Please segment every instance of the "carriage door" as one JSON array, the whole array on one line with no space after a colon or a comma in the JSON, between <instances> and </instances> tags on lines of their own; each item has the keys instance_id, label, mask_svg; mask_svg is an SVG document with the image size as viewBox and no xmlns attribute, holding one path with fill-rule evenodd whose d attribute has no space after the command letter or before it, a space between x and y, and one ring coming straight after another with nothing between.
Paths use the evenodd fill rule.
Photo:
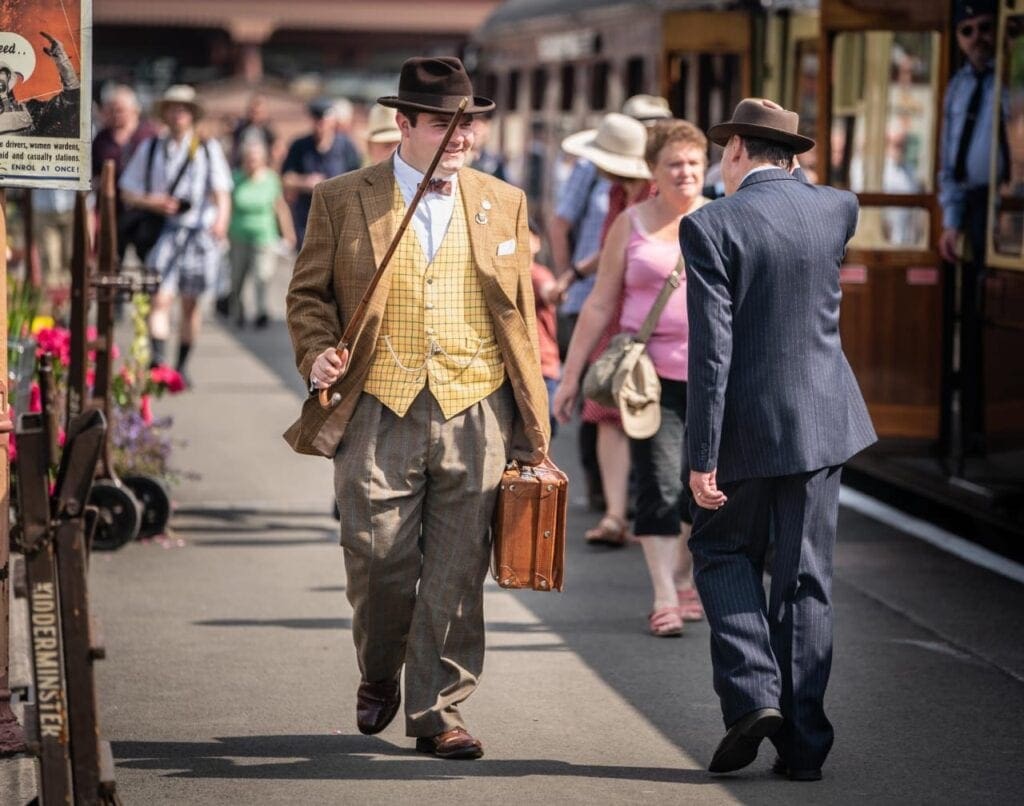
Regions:
<instances>
[{"instance_id":1,"label":"carriage door","mask_svg":"<svg viewBox=\"0 0 1024 806\"><path fill-rule=\"evenodd\" d=\"M841 271L843 294L841 329L844 348L866 398L875 428L882 437L931 440L939 438L943 364L942 265L936 248L942 220L936 197L937 148L947 59L945 40L946 4L927 0L897 3L880 0L822 0L821 72L818 141L821 174L829 184L856 192L861 204L860 222Z\"/></svg>"},{"instance_id":2,"label":"carriage door","mask_svg":"<svg viewBox=\"0 0 1024 806\"><path fill-rule=\"evenodd\" d=\"M1020 469L1024 442L1024 0L1005 0L1001 9L997 42L997 92L1002 101L997 111L998 126L993 127L992 154L998 153L999 126L1005 134L1010 165L1003 175L999 176L995 160L991 165L989 230L987 248L987 272L984 297L984 367L985 423L990 457L1002 453L1002 461L1016 453L1012 462L1006 462L1018 479L1022 478Z\"/></svg>"},{"instance_id":3,"label":"carriage door","mask_svg":"<svg viewBox=\"0 0 1024 806\"><path fill-rule=\"evenodd\" d=\"M750 92L750 73L751 25L748 15L742 12L682 12L666 14L664 20L664 93L675 116L688 120L705 131L712 125L730 118L735 105Z\"/></svg>"}]
</instances>

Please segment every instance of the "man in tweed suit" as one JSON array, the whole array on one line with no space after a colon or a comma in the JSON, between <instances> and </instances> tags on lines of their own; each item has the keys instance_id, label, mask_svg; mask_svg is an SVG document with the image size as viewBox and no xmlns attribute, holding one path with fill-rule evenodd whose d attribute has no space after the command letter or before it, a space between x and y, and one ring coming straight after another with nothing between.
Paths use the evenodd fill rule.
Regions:
<instances>
[{"instance_id":1,"label":"man in tweed suit","mask_svg":"<svg viewBox=\"0 0 1024 806\"><path fill-rule=\"evenodd\" d=\"M362 680L357 695L357 727L369 735L385 729L401 702L399 679L404 664L406 729L419 750L447 758L479 758L483 746L467 730L458 706L476 689L485 647L481 591L490 555L489 529L499 481L508 459L535 465L546 455L549 436L547 395L539 364L525 199L522 191L464 166L473 146L472 115L494 108L490 100L472 97L472 86L460 61L453 58L413 58L403 65L398 96L378 100L396 110L403 141L393 159L319 184L314 191L306 236L288 293L288 321L299 371L314 389L335 384L342 402L327 411L312 397L286 437L297 451L333 457L355 643ZM339 355L335 349L440 143L456 107L464 95L472 99L387 270L368 303L365 324L350 350Z\"/></svg>"},{"instance_id":2,"label":"man in tweed suit","mask_svg":"<svg viewBox=\"0 0 1024 806\"><path fill-rule=\"evenodd\" d=\"M813 141L797 134L798 116L769 101L748 98L737 106L732 121L710 128L709 139L725 147L721 166L727 197L683 219L679 237L686 262L689 327L688 442L690 481L696 504L691 541L697 586L709 620L714 677L727 731L708 769L727 773L752 763L762 739L770 735L779 753L773 770L794 780L818 780L834 736L822 704L832 661L831 582L841 464L876 439L866 407L841 346L839 331L840 265L857 224L858 204L855 195L806 183L801 172L790 173L795 154L813 147ZM774 541L771 591L766 603L762 580L768 541Z\"/></svg>"}]
</instances>

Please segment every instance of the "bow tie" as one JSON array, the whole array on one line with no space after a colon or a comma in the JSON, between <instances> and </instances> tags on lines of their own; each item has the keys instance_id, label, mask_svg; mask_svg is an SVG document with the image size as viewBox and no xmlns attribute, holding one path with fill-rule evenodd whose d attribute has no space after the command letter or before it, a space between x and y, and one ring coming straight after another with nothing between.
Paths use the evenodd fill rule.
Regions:
<instances>
[{"instance_id":1,"label":"bow tie","mask_svg":"<svg viewBox=\"0 0 1024 806\"><path fill-rule=\"evenodd\" d=\"M452 195L452 182L449 180L435 178L428 181L426 193L435 193L448 196Z\"/></svg>"}]
</instances>

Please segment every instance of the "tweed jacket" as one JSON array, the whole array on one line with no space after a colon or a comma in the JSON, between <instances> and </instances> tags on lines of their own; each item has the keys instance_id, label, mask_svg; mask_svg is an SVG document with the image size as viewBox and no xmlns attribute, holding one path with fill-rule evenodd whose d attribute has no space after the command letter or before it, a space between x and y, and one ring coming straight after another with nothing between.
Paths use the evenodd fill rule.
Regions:
<instances>
[{"instance_id":1,"label":"tweed jacket","mask_svg":"<svg viewBox=\"0 0 1024 806\"><path fill-rule=\"evenodd\" d=\"M337 346L347 321L354 313L397 228L393 207L395 181L391 159L323 182L313 192L308 227L287 294L287 320L300 376L306 384L315 358L326 349ZM517 408L509 458L537 465L547 453L549 438L548 400L539 361L538 339L530 269L531 261L525 197L522 190L466 167L459 172L459 188L465 207L471 250ZM361 394L376 346L390 288L389 271L385 273L368 304L363 326L351 346L348 370L336 388L343 398L334 409L322 410L315 395L305 402L300 419L283 435L296 452L334 457ZM516 244L512 252L499 254L499 245L511 240Z\"/></svg>"},{"instance_id":2,"label":"tweed jacket","mask_svg":"<svg viewBox=\"0 0 1024 806\"><path fill-rule=\"evenodd\" d=\"M839 270L857 223L858 203L854 194L808 183L779 168L750 174L735 193L681 219L679 240L686 260L689 349L687 444L691 469L706 472L717 468L717 482L795 474L841 464L877 439L860 390L842 349L839 327L841 293Z\"/></svg>"}]
</instances>

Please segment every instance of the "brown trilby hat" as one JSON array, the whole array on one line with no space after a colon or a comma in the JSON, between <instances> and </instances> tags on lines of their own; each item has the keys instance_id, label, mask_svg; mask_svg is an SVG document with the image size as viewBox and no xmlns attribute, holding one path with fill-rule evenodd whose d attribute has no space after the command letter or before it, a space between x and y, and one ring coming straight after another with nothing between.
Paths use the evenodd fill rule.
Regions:
<instances>
[{"instance_id":1,"label":"brown trilby hat","mask_svg":"<svg viewBox=\"0 0 1024 806\"><path fill-rule=\"evenodd\" d=\"M474 96L471 81L461 61L453 57L412 57L403 64L400 75L398 95L378 98L377 102L386 107L430 112L454 114L463 97L470 97L471 101L464 114L476 114L494 110L495 104L490 99Z\"/></svg>"},{"instance_id":2,"label":"brown trilby hat","mask_svg":"<svg viewBox=\"0 0 1024 806\"><path fill-rule=\"evenodd\" d=\"M739 102L731 120L711 127L708 132L708 137L716 144L725 146L731 136L736 135L754 137L780 143L793 149L794 153L802 153L814 147L815 141L798 133L799 117L797 113L784 109L770 100L758 98L748 98Z\"/></svg>"}]
</instances>

